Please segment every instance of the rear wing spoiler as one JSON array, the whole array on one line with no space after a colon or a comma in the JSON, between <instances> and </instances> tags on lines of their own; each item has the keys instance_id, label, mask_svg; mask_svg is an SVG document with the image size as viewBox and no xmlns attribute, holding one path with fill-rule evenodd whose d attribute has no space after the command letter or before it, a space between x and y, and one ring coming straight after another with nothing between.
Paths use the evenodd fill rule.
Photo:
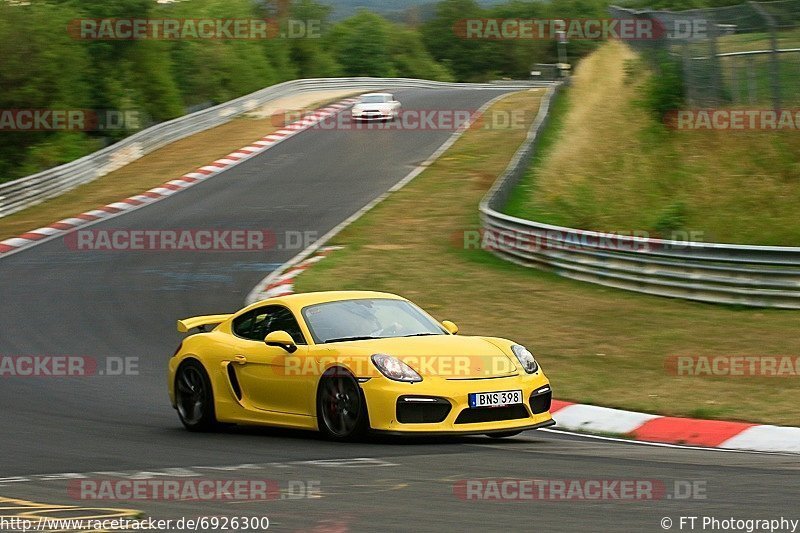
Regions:
<instances>
[{"instance_id":1,"label":"rear wing spoiler","mask_svg":"<svg viewBox=\"0 0 800 533\"><path fill-rule=\"evenodd\" d=\"M177 321L177 329L179 332L186 333L195 328L199 328L203 331L205 330L205 326L221 324L232 316L231 314L222 314L220 315L211 315L188 318Z\"/></svg>"}]
</instances>

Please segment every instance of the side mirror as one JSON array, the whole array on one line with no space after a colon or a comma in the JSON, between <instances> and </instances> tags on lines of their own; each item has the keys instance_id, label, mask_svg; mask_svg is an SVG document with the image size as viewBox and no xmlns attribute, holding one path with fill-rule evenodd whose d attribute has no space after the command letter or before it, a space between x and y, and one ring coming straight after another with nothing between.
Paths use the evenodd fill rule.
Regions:
<instances>
[{"instance_id":1,"label":"side mirror","mask_svg":"<svg viewBox=\"0 0 800 533\"><path fill-rule=\"evenodd\" d=\"M442 322L442 324L449 333L453 335L457 335L459 330L458 326L454 323L446 320Z\"/></svg>"},{"instance_id":2,"label":"side mirror","mask_svg":"<svg viewBox=\"0 0 800 533\"><path fill-rule=\"evenodd\" d=\"M289 353L294 353L298 349L291 335L284 331L275 331L268 334L265 338L265 344L268 346L280 347L284 349Z\"/></svg>"}]
</instances>

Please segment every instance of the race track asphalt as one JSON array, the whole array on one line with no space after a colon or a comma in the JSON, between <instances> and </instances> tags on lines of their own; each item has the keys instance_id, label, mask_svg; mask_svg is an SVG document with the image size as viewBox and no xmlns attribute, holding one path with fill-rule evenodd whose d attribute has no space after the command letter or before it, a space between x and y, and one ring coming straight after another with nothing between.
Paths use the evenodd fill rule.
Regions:
<instances>
[{"instance_id":1,"label":"race track asphalt","mask_svg":"<svg viewBox=\"0 0 800 533\"><path fill-rule=\"evenodd\" d=\"M0 377L0 496L88 507L132 507L159 518L235 513L270 516L273 529L295 531L440 531L444 530L661 531L660 518L688 515L753 518L800 517L797 457L655 447L536 431L501 443L482 437L416 440L375 438L356 444L334 444L304 432L233 428L217 434L190 434L183 429L166 396L165 366L181 337L174 328L176 318L237 310L257 281L300 250L276 249L264 252L91 252L71 250L60 237L0 261L0 355L67 355L94 358L138 358L138 375L59 378ZM453 131L308 130L207 181L163 201L96 225L92 229L254 229L324 234L395 184L446 141ZM282 487L291 481L319 481L322 497L309 499L280 498L269 502L80 502L69 496L68 481L46 475L72 473L94 479L165 476L168 468L189 468L183 473L208 478L254 478L276 480ZM460 480L503 477L547 479L620 479L655 480L667 489L661 497L645 501L484 502L458 499L453 487ZM396 93L407 109L476 109L503 91L497 90L400 90ZM707 497L686 500L668 496L676 481L700 481ZM196 467L228 467L250 465L231 470L203 470Z\"/></svg>"}]
</instances>

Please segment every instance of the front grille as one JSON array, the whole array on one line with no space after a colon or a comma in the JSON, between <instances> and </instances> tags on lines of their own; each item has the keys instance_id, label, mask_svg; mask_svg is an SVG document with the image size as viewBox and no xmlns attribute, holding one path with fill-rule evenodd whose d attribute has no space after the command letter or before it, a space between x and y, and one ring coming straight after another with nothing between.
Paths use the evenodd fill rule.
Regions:
<instances>
[{"instance_id":1,"label":"front grille","mask_svg":"<svg viewBox=\"0 0 800 533\"><path fill-rule=\"evenodd\" d=\"M449 414L452 406L449 401L442 398L432 397L428 398L403 396L398 399L396 406L396 417L398 422L406 424L413 423L439 423L445 420ZM415 397L418 401L414 401Z\"/></svg>"},{"instance_id":2,"label":"front grille","mask_svg":"<svg viewBox=\"0 0 800 533\"><path fill-rule=\"evenodd\" d=\"M482 408L466 409L460 413L455 422L457 424L467 424L529 418L529 414L524 404L516 404L507 406L490 408L486 407Z\"/></svg>"},{"instance_id":3,"label":"front grille","mask_svg":"<svg viewBox=\"0 0 800 533\"><path fill-rule=\"evenodd\" d=\"M551 405L552 395L551 388L547 387L533 392L529 400L531 411L534 414L540 414L549 411Z\"/></svg>"}]
</instances>

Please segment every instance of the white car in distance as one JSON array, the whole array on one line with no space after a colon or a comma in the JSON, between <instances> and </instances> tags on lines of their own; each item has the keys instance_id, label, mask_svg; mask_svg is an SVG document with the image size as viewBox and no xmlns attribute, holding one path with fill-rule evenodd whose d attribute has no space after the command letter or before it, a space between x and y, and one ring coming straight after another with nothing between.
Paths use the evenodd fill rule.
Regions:
<instances>
[{"instance_id":1,"label":"white car in distance","mask_svg":"<svg viewBox=\"0 0 800 533\"><path fill-rule=\"evenodd\" d=\"M387 93L369 93L361 96L352 109L351 114L353 120L393 120L398 117L401 109L401 103L396 101L393 94Z\"/></svg>"}]
</instances>

